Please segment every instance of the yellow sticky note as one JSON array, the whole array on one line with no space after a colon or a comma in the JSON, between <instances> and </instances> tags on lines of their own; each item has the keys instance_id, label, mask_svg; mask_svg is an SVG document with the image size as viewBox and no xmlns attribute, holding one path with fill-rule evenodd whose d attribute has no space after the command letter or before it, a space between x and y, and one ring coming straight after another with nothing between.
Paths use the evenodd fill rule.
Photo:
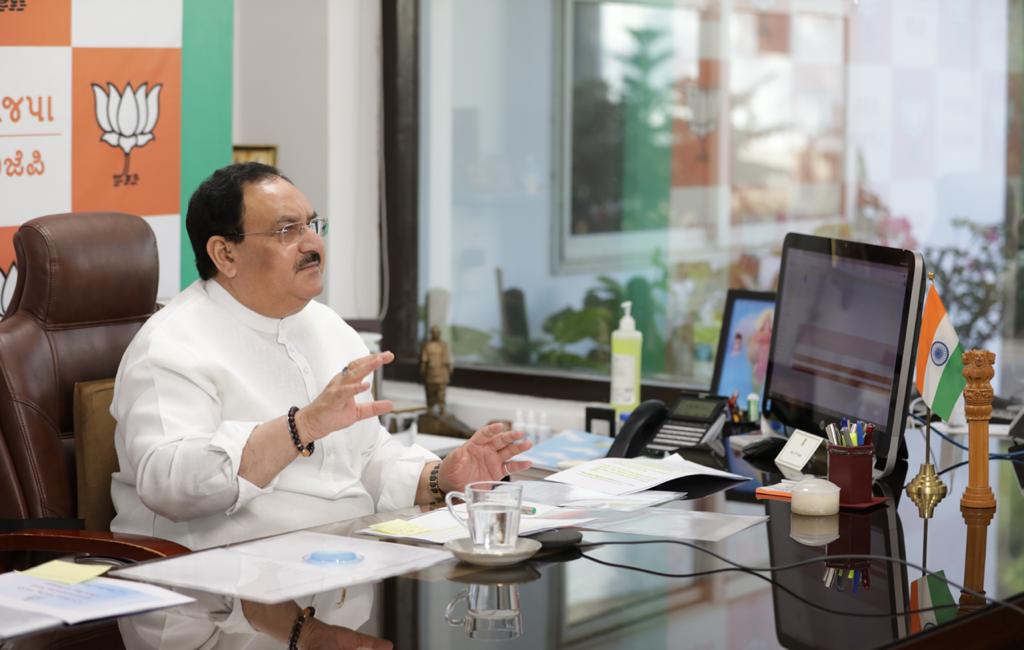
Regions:
<instances>
[{"instance_id":1,"label":"yellow sticky note","mask_svg":"<svg viewBox=\"0 0 1024 650\"><path fill-rule=\"evenodd\" d=\"M38 578L69 584L76 584L96 577L106 572L111 567L102 565L79 564L60 560L54 560L21 572L22 574Z\"/></svg>"},{"instance_id":2,"label":"yellow sticky note","mask_svg":"<svg viewBox=\"0 0 1024 650\"><path fill-rule=\"evenodd\" d=\"M405 520L397 519L372 525L371 524L370 529L386 535L407 537L431 533L432 529Z\"/></svg>"}]
</instances>

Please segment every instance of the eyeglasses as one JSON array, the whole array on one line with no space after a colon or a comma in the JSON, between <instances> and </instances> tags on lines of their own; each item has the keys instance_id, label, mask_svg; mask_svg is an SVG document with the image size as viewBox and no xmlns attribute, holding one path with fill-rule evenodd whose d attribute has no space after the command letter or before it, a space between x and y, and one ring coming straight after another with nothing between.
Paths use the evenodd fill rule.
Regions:
<instances>
[{"instance_id":1,"label":"eyeglasses","mask_svg":"<svg viewBox=\"0 0 1024 650\"><path fill-rule=\"evenodd\" d=\"M328 230L328 222L326 218L320 217L312 218L308 223L298 222L294 222L286 224L282 227L276 230L271 231L239 233L240 238L252 235L276 235L283 245L289 245L295 243L304 235L307 230L311 230L318 235L325 235Z\"/></svg>"}]
</instances>

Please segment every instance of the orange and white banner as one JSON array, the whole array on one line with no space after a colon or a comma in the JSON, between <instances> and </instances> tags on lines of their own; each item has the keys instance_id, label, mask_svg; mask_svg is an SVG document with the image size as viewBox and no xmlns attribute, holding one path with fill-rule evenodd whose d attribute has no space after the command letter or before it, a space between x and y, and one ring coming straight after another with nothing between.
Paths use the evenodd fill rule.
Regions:
<instances>
[{"instance_id":1,"label":"orange and white banner","mask_svg":"<svg viewBox=\"0 0 1024 650\"><path fill-rule=\"evenodd\" d=\"M180 244L181 93L182 0L0 0L0 101L0 245L0 267L4 284L0 293L0 310L6 310L17 272L11 238L18 225L34 217L54 213L92 211L122 211L142 216L152 225L157 235L161 265L160 296L171 296L178 291Z\"/></svg>"}]
</instances>

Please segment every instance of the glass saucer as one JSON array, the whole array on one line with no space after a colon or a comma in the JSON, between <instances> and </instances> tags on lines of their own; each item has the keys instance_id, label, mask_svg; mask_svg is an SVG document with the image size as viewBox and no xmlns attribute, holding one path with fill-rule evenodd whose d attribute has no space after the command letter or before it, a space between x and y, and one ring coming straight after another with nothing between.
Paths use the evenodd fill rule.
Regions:
<instances>
[{"instance_id":1,"label":"glass saucer","mask_svg":"<svg viewBox=\"0 0 1024 650\"><path fill-rule=\"evenodd\" d=\"M541 547L541 543L532 539L521 537L517 539L516 547L510 550L492 551L487 552L475 550L470 539L466 538L451 540L444 545L445 549L450 551L460 560L468 563L485 566L500 566L514 564L525 560L533 556Z\"/></svg>"}]
</instances>

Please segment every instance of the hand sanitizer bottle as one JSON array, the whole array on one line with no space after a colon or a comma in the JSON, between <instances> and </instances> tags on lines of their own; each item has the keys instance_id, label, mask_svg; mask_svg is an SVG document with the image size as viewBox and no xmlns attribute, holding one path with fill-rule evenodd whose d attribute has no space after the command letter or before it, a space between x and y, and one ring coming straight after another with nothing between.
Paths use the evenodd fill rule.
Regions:
<instances>
[{"instance_id":1,"label":"hand sanitizer bottle","mask_svg":"<svg viewBox=\"0 0 1024 650\"><path fill-rule=\"evenodd\" d=\"M538 442L536 417L535 413L532 409L527 411L525 429L526 439L536 445Z\"/></svg>"},{"instance_id":2,"label":"hand sanitizer bottle","mask_svg":"<svg viewBox=\"0 0 1024 650\"><path fill-rule=\"evenodd\" d=\"M619 326L611 335L611 381L610 402L615 411L617 417L623 413L631 412L639 403L641 370L642 334L636 329L635 321L631 315L631 301L622 302L624 313L619 322Z\"/></svg>"},{"instance_id":3,"label":"hand sanitizer bottle","mask_svg":"<svg viewBox=\"0 0 1024 650\"><path fill-rule=\"evenodd\" d=\"M547 411L541 411L539 417L539 423L537 427L537 443L543 443L552 437L552 428L547 421Z\"/></svg>"},{"instance_id":4,"label":"hand sanitizer bottle","mask_svg":"<svg viewBox=\"0 0 1024 650\"><path fill-rule=\"evenodd\" d=\"M515 417L512 423L512 430L522 432L524 435L523 440L527 440L529 438L524 434L527 434L526 424L522 409L516 409L515 413Z\"/></svg>"}]
</instances>

